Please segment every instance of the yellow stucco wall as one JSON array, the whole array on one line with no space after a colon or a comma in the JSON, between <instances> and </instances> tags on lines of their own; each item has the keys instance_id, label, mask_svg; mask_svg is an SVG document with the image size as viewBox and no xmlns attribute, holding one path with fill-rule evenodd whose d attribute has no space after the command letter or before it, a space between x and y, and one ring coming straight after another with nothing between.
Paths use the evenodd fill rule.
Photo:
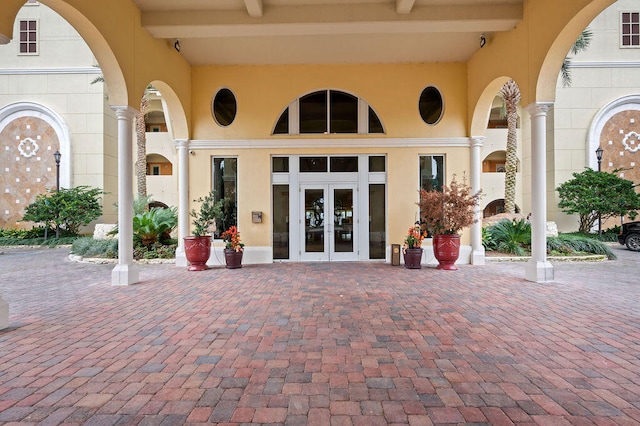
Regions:
<instances>
[{"instance_id":1,"label":"yellow stucco wall","mask_svg":"<svg viewBox=\"0 0 640 426\"><path fill-rule=\"evenodd\" d=\"M331 88L348 92L365 99L379 115L387 132L386 137L458 137L466 135L466 66L462 64L370 64L366 65L336 65L240 66L195 67L192 74L193 94L193 126L192 139L201 140L271 138L270 134L279 115L289 103L301 95L318 90ZM428 84L437 87L443 95L445 102L445 115L437 126L429 126L421 120L418 110L418 100L421 92ZM238 104L238 114L235 122L225 128L217 125L211 115L211 100L216 91L223 86L232 90L236 96Z\"/></svg>"},{"instance_id":2,"label":"yellow stucco wall","mask_svg":"<svg viewBox=\"0 0 640 426\"><path fill-rule=\"evenodd\" d=\"M193 139L199 141L244 140L279 141L288 145L291 139L317 139L317 148L279 148L198 150L194 156L190 156L190 201L205 194L211 189L211 156L238 156L238 222L244 241L251 246L267 246L271 245L270 214L271 197L270 160L272 154L359 154L366 153L387 155L388 162L387 177L389 241L401 242L407 229L417 218L419 154L444 154L447 158L446 172L448 180L454 172L460 176L468 170L469 154L467 147L444 147L444 141L466 137L466 66L462 64L409 64L375 65L273 66L238 66L196 67L193 72ZM349 92L366 100L377 113L386 130L386 135L271 135L275 122L290 102L304 94L328 88ZM236 96L238 106L236 120L228 127L220 127L211 116L211 100L220 87L230 88ZM443 118L438 124L431 126L422 121L418 109L418 100L423 89L431 84L441 91L445 106ZM323 148L323 140L345 138L394 139L388 146L365 148ZM393 147L396 140L424 138L425 147ZM264 211L263 222L257 225L251 222L251 211ZM441 146L429 146L427 140L439 139Z\"/></svg>"}]
</instances>

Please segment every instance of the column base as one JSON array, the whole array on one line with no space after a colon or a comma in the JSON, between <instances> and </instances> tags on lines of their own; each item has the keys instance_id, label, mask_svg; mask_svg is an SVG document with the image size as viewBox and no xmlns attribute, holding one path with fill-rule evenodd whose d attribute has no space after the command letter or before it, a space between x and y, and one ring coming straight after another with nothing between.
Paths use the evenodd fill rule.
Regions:
<instances>
[{"instance_id":1,"label":"column base","mask_svg":"<svg viewBox=\"0 0 640 426\"><path fill-rule=\"evenodd\" d=\"M525 273L525 277L528 281L539 282L549 282L554 280L554 271L553 267L551 263L547 261L539 261L532 259L527 263Z\"/></svg>"},{"instance_id":2,"label":"column base","mask_svg":"<svg viewBox=\"0 0 640 426\"><path fill-rule=\"evenodd\" d=\"M0 330L3 329L7 328L9 325L9 306L7 302L5 301L0 297Z\"/></svg>"},{"instance_id":3,"label":"column base","mask_svg":"<svg viewBox=\"0 0 640 426\"><path fill-rule=\"evenodd\" d=\"M472 251L470 259L470 263L473 265L485 265L485 251L484 247L481 248L483 249L479 250Z\"/></svg>"},{"instance_id":4,"label":"column base","mask_svg":"<svg viewBox=\"0 0 640 426\"><path fill-rule=\"evenodd\" d=\"M112 285L117 286L124 286L134 284L139 281L139 272L135 266L136 265L118 264L112 271Z\"/></svg>"},{"instance_id":5,"label":"column base","mask_svg":"<svg viewBox=\"0 0 640 426\"><path fill-rule=\"evenodd\" d=\"M184 250L184 247L180 246L179 245L176 249L175 256L175 266L180 267L186 267L188 266L188 262L186 258L186 254Z\"/></svg>"}]
</instances>

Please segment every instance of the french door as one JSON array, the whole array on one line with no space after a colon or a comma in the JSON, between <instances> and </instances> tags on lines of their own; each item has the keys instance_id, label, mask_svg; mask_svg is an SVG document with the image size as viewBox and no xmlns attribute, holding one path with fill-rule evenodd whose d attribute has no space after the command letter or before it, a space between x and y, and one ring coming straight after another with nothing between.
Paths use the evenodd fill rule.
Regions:
<instances>
[{"instance_id":1,"label":"french door","mask_svg":"<svg viewBox=\"0 0 640 426\"><path fill-rule=\"evenodd\" d=\"M357 218L357 184L310 184L300 186L301 196L301 209L302 215L300 223L301 248L300 255L302 261L348 261L357 260L358 255L357 238L357 227L355 222Z\"/></svg>"}]
</instances>

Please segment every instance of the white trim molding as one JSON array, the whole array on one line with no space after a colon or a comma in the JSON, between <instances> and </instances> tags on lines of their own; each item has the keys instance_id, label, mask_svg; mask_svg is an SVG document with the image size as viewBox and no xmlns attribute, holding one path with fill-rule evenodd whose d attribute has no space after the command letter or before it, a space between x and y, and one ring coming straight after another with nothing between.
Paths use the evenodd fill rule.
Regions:
<instances>
[{"instance_id":1,"label":"white trim molding","mask_svg":"<svg viewBox=\"0 0 640 426\"><path fill-rule=\"evenodd\" d=\"M568 68L640 68L640 61L602 61L578 62L570 61Z\"/></svg>"},{"instance_id":2,"label":"white trim molding","mask_svg":"<svg viewBox=\"0 0 640 426\"><path fill-rule=\"evenodd\" d=\"M58 74L101 74L102 72L101 68L97 67L83 67L81 68L45 68L23 69L0 69L0 75L35 75Z\"/></svg>"},{"instance_id":3,"label":"white trim molding","mask_svg":"<svg viewBox=\"0 0 640 426\"><path fill-rule=\"evenodd\" d=\"M232 140L190 140L189 149L249 149L266 148L270 149L281 148L317 148L320 142L322 147L331 148L388 148L411 147L464 147L469 148L470 142L468 137L437 138L373 138L369 137L363 138L296 138L258 139Z\"/></svg>"}]
</instances>

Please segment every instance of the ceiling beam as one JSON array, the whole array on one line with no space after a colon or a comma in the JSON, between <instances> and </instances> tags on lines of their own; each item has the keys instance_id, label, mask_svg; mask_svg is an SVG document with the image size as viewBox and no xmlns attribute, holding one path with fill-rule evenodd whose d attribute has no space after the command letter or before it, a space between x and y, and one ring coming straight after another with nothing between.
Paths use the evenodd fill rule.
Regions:
<instances>
[{"instance_id":1,"label":"ceiling beam","mask_svg":"<svg viewBox=\"0 0 640 426\"><path fill-rule=\"evenodd\" d=\"M290 7L276 7L272 9L257 22L244 11L229 10L225 11L196 10L147 12L142 14L142 25L155 38L166 38L242 37L263 35L365 34L474 32L479 34L511 30L522 20L523 12L522 5L512 4L502 4L489 7L482 5L414 7L410 14L398 15L393 9L385 8L383 4L367 4L366 7L346 7L342 5ZM244 0L249 4L259 0Z\"/></svg>"},{"instance_id":2,"label":"ceiling beam","mask_svg":"<svg viewBox=\"0 0 640 426\"><path fill-rule=\"evenodd\" d=\"M263 2L262 0L244 0L245 6L249 15L254 18L258 18L263 16L264 11Z\"/></svg>"},{"instance_id":3,"label":"ceiling beam","mask_svg":"<svg viewBox=\"0 0 640 426\"><path fill-rule=\"evenodd\" d=\"M396 0L396 13L401 14L407 14L411 13L413 7L415 2L415 0Z\"/></svg>"}]
</instances>

